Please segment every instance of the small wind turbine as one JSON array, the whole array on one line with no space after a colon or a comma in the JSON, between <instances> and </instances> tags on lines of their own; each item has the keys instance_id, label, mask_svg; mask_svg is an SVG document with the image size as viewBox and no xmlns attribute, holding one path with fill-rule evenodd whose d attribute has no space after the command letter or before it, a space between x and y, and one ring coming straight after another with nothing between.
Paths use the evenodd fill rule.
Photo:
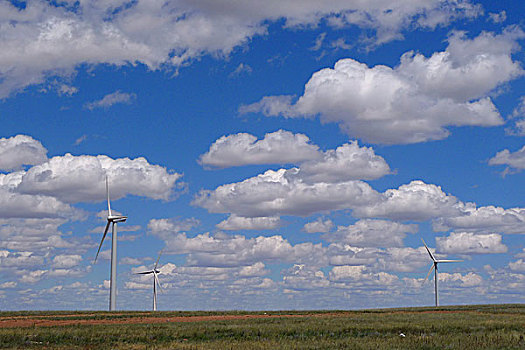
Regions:
<instances>
[{"instance_id":1,"label":"small wind turbine","mask_svg":"<svg viewBox=\"0 0 525 350\"><path fill-rule=\"evenodd\" d=\"M116 290L117 286L116 282L117 270L117 222L125 222L128 216L118 215L112 215L110 204L110 200L108 180L106 175L106 187L108 210L107 222L94 262L95 264L98 257L100 250L105 238L109 228L110 224L112 224L112 237L111 260L111 266L110 289L110 297L109 310L113 312L116 308Z\"/></svg>"},{"instance_id":2,"label":"small wind turbine","mask_svg":"<svg viewBox=\"0 0 525 350\"><path fill-rule=\"evenodd\" d=\"M160 283L158 277L159 272L160 274L160 270L157 270L158 262L159 262L162 251L159 254L157 261L156 261L153 269L152 270L136 273L137 274L153 274L153 311L157 311L157 286L161 289Z\"/></svg>"},{"instance_id":3,"label":"small wind turbine","mask_svg":"<svg viewBox=\"0 0 525 350\"><path fill-rule=\"evenodd\" d=\"M437 260L431 252L423 239L420 239L424 242L423 243L433 262L433 263L425 279L425 280L428 279L433 270L435 270L435 305L437 308L438 304L438 263L448 263L457 262L461 262L464 260Z\"/></svg>"}]
</instances>

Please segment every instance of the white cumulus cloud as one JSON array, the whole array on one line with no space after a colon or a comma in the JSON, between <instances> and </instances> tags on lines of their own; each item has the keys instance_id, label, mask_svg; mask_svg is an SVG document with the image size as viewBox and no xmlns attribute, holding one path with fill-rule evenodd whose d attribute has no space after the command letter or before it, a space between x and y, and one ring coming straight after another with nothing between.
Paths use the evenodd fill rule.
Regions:
<instances>
[{"instance_id":1,"label":"white cumulus cloud","mask_svg":"<svg viewBox=\"0 0 525 350\"><path fill-rule=\"evenodd\" d=\"M223 221L216 225L216 227L222 230L258 230L275 229L283 225L279 217L242 217L235 215L230 215L227 219Z\"/></svg>"},{"instance_id":2,"label":"white cumulus cloud","mask_svg":"<svg viewBox=\"0 0 525 350\"><path fill-rule=\"evenodd\" d=\"M320 157L319 149L317 145L312 144L307 136L303 134L294 134L285 130L280 130L275 132L266 134L262 140L258 140L255 136L245 133L240 133L221 137L211 145L209 151L201 156L199 162L203 165L211 166L221 168L253 164L282 164L295 163Z\"/></svg>"},{"instance_id":3,"label":"white cumulus cloud","mask_svg":"<svg viewBox=\"0 0 525 350\"><path fill-rule=\"evenodd\" d=\"M523 171L525 168L525 145L522 148L514 152L512 152L507 149L505 149L497 153L494 157L489 160L489 165L505 165L508 167L504 172L504 174Z\"/></svg>"},{"instance_id":4,"label":"white cumulus cloud","mask_svg":"<svg viewBox=\"0 0 525 350\"><path fill-rule=\"evenodd\" d=\"M358 221L354 224L349 226L339 226L336 232L324 235L323 238L330 242L344 243L360 247L402 247L404 239L407 233L413 233L417 232L418 226L413 224L409 225L383 220L374 220L367 219Z\"/></svg>"},{"instance_id":5,"label":"white cumulus cloud","mask_svg":"<svg viewBox=\"0 0 525 350\"><path fill-rule=\"evenodd\" d=\"M16 187L16 191L24 194L43 195L51 196L69 203L104 200L106 196L105 183L105 175L109 177L111 199L118 199L130 194L157 199L168 200L173 194L177 180L183 175L168 171L165 167L151 164L143 157L133 159L125 158L113 159L105 155L93 156L83 155L79 156L67 155L53 157L46 162L31 168L19 178L20 183Z\"/></svg>"},{"instance_id":6,"label":"white cumulus cloud","mask_svg":"<svg viewBox=\"0 0 525 350\"><path fill-rule=\"evenodd\" d=\"M306 161L300 165L301 174L308 182L338 182L350 180L371 180L379 178L390 173L390 169L387 163L382 157L375 154L374 150L370 147L359 147L357 140L338 147L334 150L329 150L323 153L322 159Z\"/></svg>"},{"instance_id":7,"label":"white cumulus cloud","mask_svg":"<svg viewBox=\"0 0 525 350\"><path fill-rule=\"evenodd\" d=\"M246 266L259 262L271 261L314 262L318 263L324 260L323 256L325 251L321 244L303 243L293 245L281 236L277 235L268 237L262 236L250 238L240 235L231 235L219 232L214 235L207 233L201 234L191 237L184 233L173 232L170 227L164 227L149 225L150 233L158 236L165 240L166 246L164 251L168 254L188 254L187 263L191 266L227 267Z\"/></svg>"},{"instance_id":8,"label":"white cumulus cloud","mask_svg":"<svg viewBox=\"0 0 525 350\"><path fill-rule=\"evenodd\" d=\"M472 287L480 285L483 281L483 278L478 274L472 272L466 273L468 274L463 275L459 273L454 273L450 274L450 273L441 272L437 275L440 282L444 282L445 285L449 287Z\"/></svg>"},{"instance_id":9,"label":"white cumulus cloud","mask_svg":"<svg viewBox=\"0 0 525 350\"><path fill-rule=\"evenodd\" d=\"M371 67L350 58L338 60L333 69L327 68L314 73L306 85L303 95L293 104L290 96L267 96L254 104L241 107L240 112L261 112L267 116L302 117L320 116L321 122L337 122L346 133L369 142L388 144L403 144L442 139L449 135L448 126L495 126L503 124L503 119L487 94L499 86L522 75L523 71L519 62L512 59L512 53L518 50L517 41L525 36L524 32L516 28L510 28L499 34L484 32L472 39L467 38L465 33L457 32L448 38L449 45L445 51L435 53L428 58L419 53L407 52L402 56L400 64L394 68L379 65Z\"/></svg>"},{"instance_id":10,"label":"white cumulus cloud","mask_svg":"<svg viewBox=\"0 0 525 350\"><path fill-rule=\"evenodd\" d=\"M458 204L457 198L442 191L441 187L433 184L427 184L422 181L417 180L405 185L401 185L398 189L388 189L382 194L378 201L367 206L362 206L355 209L354 214L359 217L367 217L372 218L376 217L387 218L395 220L408 220L425 221L429 219L440 217L457 215L461 214Z\"/></svg>"},{"instance_id":11,"label":"white cumulus cloud","mask_svg":"<svg viewBox=\"0 0 525 350\"><path fill-rule=\"evenodd\" d=\"M304 231L308 233L324 233L328 232L332 229L333 225L333 223L330 219L324 220L320 217L315 221L306 223L303 228Z\"/></svg>"},{"instance_id":12,"label":"white cumulus cloud","mask_svg":"<svg viewBox=\"0 0 525 350\"><path fill-rule=\"evenodd\" d=\"M79 265L83 258L79 255L73 254L62 254L54 257L52 261L52 265L51 266L56 269L69 269L78 265Z\"/></svg>"},{"instance_id":13,"label":"white cumulus cloud","mask_svg":"<svg viewBox=\"0 0 525 350\"><path fill-rule=\"evenodd\" d=\"M487 206L477 208L472 202L461 206L461 214L457 216L444 217L434 220L433 225L434 231L448 231L452 229L482 233L490 233L521 234L525 233L524 223L525 223L525 208L513 208L505 209L501 207Z\"/></svg>"},{"instance_id":14,"label":"white cumulus cloud","mask_svg":"<svg viewBox=\"0 0 525 350\"><path fill-rule=\"evenodd\" d=\"M497 234L475 234L471 232L453 232L447 237L436 237L437 250L444 253L455 254L478 254L501 253L507 252L507 247L503 244L501 235Z\"/></svg>"},{"instance_id":15,"label":"white cumulus cloud","mask_svg":"<svg viewBox=\"0 0 525 350\"><path fill-rule=\"evenodd\" d=\"M29 85L43 83L47 78L55 76L70 78L80 65L107 64L117 66L143 64L153 70L163 67L176 68L185 63L206 54L225 57L236 47L244 44L257 35L264 35L272 22L283 20L285 26L306 28L314 26L324 19L328 25L338 27L354 25L376 33L375 42L380 43L399 38L403 29L410 27L434 28L439 25L445 25L458 18L470 18L478 16L482 11L481 7L467 0L453 1L445 0L399 1L394 4L390 1L358 2L351 0L341 0L326 2L311 0L298 2L293 0L249 1L216 0L194 1L173 0L103 1L64 1L59 4L42 0L26 1L24 9L6 0L0 4L0 26L2 34L0 41L0 97L4 97Z\"/></svg>"},{"instance_id":16,"label":"white cumulus cloud","mask_svg":"<svg viewBox=\"0 0 525 350\"><path fill-rule=\"evenodd\" d=\"M40 142L27 135L18 135L8 138L0 138L0 171L6 171L19 170L24 165L35 165L43 163L47 160L47 151Z\"/></svg>"},{"instance_id":17,"label":"white cumulus cloud","mask_svg":"<svg viewBox=\"0 0 525 350\"><path fill-rule=\"evenodd\" d=\"M212 191L203 189L194 199L193 203L204 208L213 213L233 213L239 216L248 217L255 217L285 215L295 215L306 216L318 212L350 208L360 205L377 201L379 194L366 183L361 181L348 181L336 183L309 183L303 180L299 169L294 168L289 170L281 169L277 171L269 170L264 173L237 183L222 185Z\"/></svg>"}]
</instances>

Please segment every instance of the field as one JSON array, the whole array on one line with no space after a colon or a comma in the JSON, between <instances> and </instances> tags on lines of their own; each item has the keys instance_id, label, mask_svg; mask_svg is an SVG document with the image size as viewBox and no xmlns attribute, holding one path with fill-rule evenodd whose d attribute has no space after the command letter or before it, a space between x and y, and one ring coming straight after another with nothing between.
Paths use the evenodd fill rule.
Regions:
<instances>
[{"instance_id":1,"label":"field","mask_svg":"<svg viewBox=\"0 0 525 350\"><path fill-rule=\"evenodd\" d=\"M198 312L0 312L0 348L23 349L343 349L525 349L525 305L479 305L432 308L415 308L349 311Z\"/></svg>"}]
</instances>

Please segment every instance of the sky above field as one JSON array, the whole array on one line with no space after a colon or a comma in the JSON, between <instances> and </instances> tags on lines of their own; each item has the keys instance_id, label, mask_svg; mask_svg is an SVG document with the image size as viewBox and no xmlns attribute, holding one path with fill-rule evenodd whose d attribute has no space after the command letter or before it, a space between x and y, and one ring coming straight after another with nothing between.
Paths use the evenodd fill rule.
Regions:
<instances>
[{"instance_id":1,"label":"sky above field","mask_svg":"<svg viewBox=\"0 0 525 350\"><path fill-rule=\"evenodd\" d=\"M368 1L350 0L324 1L140 0L0 1L0 309L108 309L111 239L105 239L97 264L92 264L106 223L105 176L109 179L113 210L130 217L118 227L118 309L151 309L153 276L135 274L152 268L161 250L159 309L336 309L433 305L433 281L424 281L431 262L421 237L439 258L461 259L465 262L439 265L440 298L442 304L523 302L525 283L525 180L525 79L524 74L525 6L519 1L437 0Z\"/></svg>"}]
</instances>

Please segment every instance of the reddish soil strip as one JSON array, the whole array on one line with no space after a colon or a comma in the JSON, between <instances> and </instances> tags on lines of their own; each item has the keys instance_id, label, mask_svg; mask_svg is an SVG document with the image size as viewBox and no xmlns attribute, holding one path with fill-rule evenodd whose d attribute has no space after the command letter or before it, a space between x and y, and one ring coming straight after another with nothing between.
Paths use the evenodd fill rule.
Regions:
<instances>
[{"instance_id":1,"label":"reddish soil strip","mask_svg":"<svg viewBox=\"0 0 525 350\"><path fill-rule=\"evenodd\" d=\"M315 317L344 317L356 314L349 312L341 312L333 313L328 312L326 313L283 314L258 314L236 315L221 315L189 316L155 317L149 313L129 315L129 317L122 313L94 314L70 314L48 315L12 316L0 317L0 328L31 327L45 327L58 326L81 325L129 324L147 324L177 322L190 322L232 320L275 318L292 318ZM415 313L480 313L475 311L428 310L415 312L405 311L392 311L392 313L400 313L404 314ZM96 318L94 317L109 317L107 318Z\"/></svg>"},{"instance_id":2,"label":"reddish soil strip","mask_svg":"<svg viewBox=\"0 0 525 350\"><path fill-rule=\"evenodd\" d=\"M70 326L68 325L93 325L116 324L146 324L176 322L193 322L206 321L229 320L257 319L266 318L290 318L313 317L341 317L346 315L346 313L324 313L322 314L311 314L267 315L261 314L239 315L220 315L198 316L186 316L164 317L140 316L136 317L107 319L58 319L61 317L83 317L80 315L62 315L46 316L42 317L38 316L24 316L6 317L0 318L0 328L31 327ZM57 319L48 319L50 316ZM116 316L119 314L110 314Z\"/></svg>"}]
</instances>

